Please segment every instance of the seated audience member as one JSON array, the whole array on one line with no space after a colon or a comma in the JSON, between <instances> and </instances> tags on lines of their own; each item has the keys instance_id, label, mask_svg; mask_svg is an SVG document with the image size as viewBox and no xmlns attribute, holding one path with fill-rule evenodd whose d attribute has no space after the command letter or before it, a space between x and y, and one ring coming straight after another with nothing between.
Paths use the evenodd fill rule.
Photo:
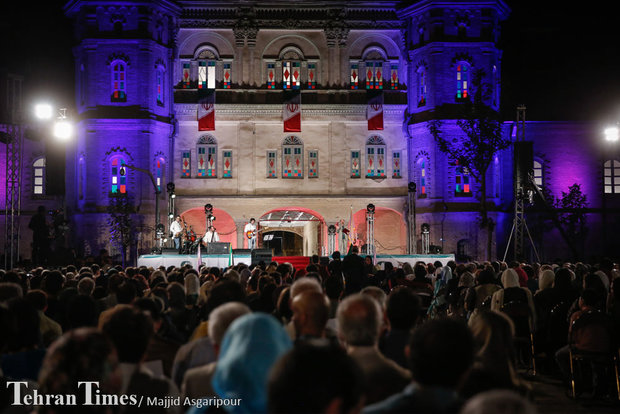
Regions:
<instances>
[{"instance_id":1,"label":"seated audience member","mask_svg":"<svg viewBox=\"0 0 620 414\"><path fill-rule=\"evenodd\" d=\"M513 343L514 339L514 326L509 317L499 312L486 310L479 313L477 318L470 325L477 351L476 357L472 368L466 376L459 393L464 397L468 398L478 393L494 389L510 389L525 394L530 390L518 376L516 369L515 351Z\"/></svg>"},{"instance_id":2,"label":"seated audience member","mask_svg":"<svg viewBox=\"0 0 620 414\"><path fill-rule=\"evenodd\" d=\"M448 318L441 318L428 321L416 328L412 334L407 353L413 380L404 390L382 401L364 408L362 412L366 414L385 413L423 413L428 414L443 413L458 413L462 403L455 390L472 363L474 356L474 346L472 336L465 323L459 320Z\"/></svg>"},{"instance_id":3,"label":"seated audience member","mask_svg":"<svg viewBox=\"0 0 620 414\"><path fill-rule=\"evenodd\" d=\"M526 287L521 287L519 284L519 277L517 273L514 269L507 269L502 273L501 280L503 288L494 293L492 297L491 310L501 311L504 305L510 302L519 302L526 303L529 307L533 325L529 328L534 328L536 324L536 311L534 306L532 292Z\"/></svg>"},{"instance_id":4,"label":"seated audience member","mask_svg":"<svg viewBox=\"0 0 620 414\"><path fill-rule=\"evenodd\" d=\"M247 314L238 318L230 325L223 338L215 371L212 382L213 388L218 397L231 400L232 404L226 408L228 413L264 413L267 409L267 383L269 372L278 359L292 348L292 342L283 328L273 316L259 312L252 314ZM188 412L192 414L208 412L209 408L205 407L200 408L194 407Z\"/></svg>"},{"instance_id":5,"label":"seated audience member","mask_svg":"<svg viewBox=\"0 0 620 414\"><path fill-rule=\"evenodd\" d=\"M291 302L292 319L297 337L295 342L298 343L320 341L324 340L326 336L326 325L329 315L329 302L326 296L322 293L309 290L296 295ZM332 337L336 334L333 332Z\"/></svg>"},{"instance_id":6,"label":"seated audience member","mask_svg":"<svg viewBox=\"0 0 620 414\"><path fill-rule=\"evenodd\" d=\"M496 283L494 271L490 268L486 268L479 273L477 277L477 283L474 288L468 290L465 299L465 308L469 313L470 311L469 324L473 323L477 315L481 310L490 308L492 295L502 288Z\"/></svg>"},{"instance_id":7,"label":"seated audience member","mask_svg":"<svg viewBox=\"0 0 620 414\"><path fill-rule=\"evenodd\" d=\"M382 322L382 313L376 300L366 295L360 294L353 294L343 300L338 309L337 314L339 337L345 346L348 354L358 363L364 373L365 381L368 386L366 393L366 403L370 404L381 400L402 390L411 379L411 374L406 370L393 361L387 358L379 352L378 343Z\"/></svg>"},{"instance_id":8,"label":"seated audience member","mask_svg":"<svg viewBox=\"0 0 620 414\"><path fill-rule=\"evenodd\" d=\"M47 296L45 292L36 288L35 290L31 290L25 295L25 299L27 300L37 309L40 323L40 333L42 341L44 347L48 347L52 342L59 338L62 334L62 328L57 322L45 315L45 311L47 307Z\"/></svg>"},{"instance_id":9,"label":"seated audience member","mask_svg":"<svg viewBox=\"0 0 620 414\"><path fill-rule=\"evenodd\" d=\"M363 376L357 363L340 348L331 346L314 346L303 344L296 347L280 358L271 371L268 384L268 412L274 414L314 414L333 413L354 414L359 412L363 404L363 393L364 389ZM299 390L308 390L309 392L299 392Z\"/></svg>"},{"instance_id":10,"label":"seated audience member","mask_svg":"<svg viewBox=\"0 0 620 414\"><path fill-rule=\"evenodd\" d=\"M219 354L223 338L229 326L238 318L251 312L247 305L237 302L230 302L220 306L212 311L210 316L209 333L209 337L212 340L216 359ZM214 361L204 365L188 369L184 376L181 390L184 397L194 398L209 397L214 396L214 391L211 382L218 362Z\"/></svg>"},{"instance_id":11,"label":"seated audience member","mask_svg":"<svg viewBox=\"0 0 620 414\"><path fill-rule=\"evenodd\" d=\"M387 299L387 307L386 312L389 323L389 329L381 339L379 347L383 355L399 364L403 368L408 369L408 365L405 355L405 349L409 341L410 334L420 315L420 302L418 297L411 288L404 286L396 286L390 293Z\"/></svg>"},{"instance_id":12,"label":"seated audience member","mask_svg":"<svg viewBox=\"0 0 620 414\"><path fill-rule=\"evenodd\" d=\"M536 414L536 409L528 400L514 391L506 390L494 390L481 393L467 401L460 414Z\"/></svg>"},{"instance_id":13,"label":"seated audience member","mask_svg":"<svg viewBox=\"0 0 620 414\"><path fill-rule=\"evenodd\" d=\"M117 368L118 362L114 346L106 336L95 328L80 328L68 332L52 345L48 351L42 366L39 378L39 391L44 394L65 395L75 395L77 400L77 406L67 406L57 407L45 405L38 407L37 413L58 413L79 414L83 413L94 414L106 414L110 412L110 407L103 405L85 406L85 386L78 387L78 382L98 382L98 392L105 394L120 394L120 381Z\"/></svg>"},{"instance_id":14,"label":"seated audience member","mask_svg":"<svg viewBox=\"0 0 620 414\"><path fill-rule=\"evenodd\" d=\"M141 396L162 398L167 396L176 397L180 395L177 387L171 381L164 377L157 377L143 365L144 356L153 333L153 323L149 315L136 307L121 304L114 307L102 327L103 333L109 338L117 350L121 379L120 394L136 394ZM163 407L149 407L150 412L180 412L183 407L175 406L167 410Z\"/></svg>"}]
</instances>

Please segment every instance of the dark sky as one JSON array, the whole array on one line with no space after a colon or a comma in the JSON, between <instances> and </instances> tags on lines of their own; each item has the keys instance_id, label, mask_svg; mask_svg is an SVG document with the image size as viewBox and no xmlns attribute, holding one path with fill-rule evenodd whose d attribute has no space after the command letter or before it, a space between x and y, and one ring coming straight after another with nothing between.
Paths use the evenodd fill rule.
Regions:
<instances>
[{"instance_id":1,"label":"dark sky","mask_svg":"<svg viewBox=\"0 0 620 414\"><path fill-rule=\"evenodd\" d=\"M505 119L514 119L517 104L524 103L527 107L527 120L587 120L598 121L615 117L620 120L620 32L615 28L617 19L612 10L602 6L593 11L584 10L583 3L542 0L506 0L513 13L503 25L501 47L504 51L502 67L503 73L502 113ZM19 0L7 2L0 17L0 42L2 53L0 67L7 67L25 74L27 81L26 97L50 96L66 105L73 102L73 80L74 72L71 49L73 42L71 22L63 16L62 10L65 0L51 0L33 3Z\"/></svg>"}]
</instances>

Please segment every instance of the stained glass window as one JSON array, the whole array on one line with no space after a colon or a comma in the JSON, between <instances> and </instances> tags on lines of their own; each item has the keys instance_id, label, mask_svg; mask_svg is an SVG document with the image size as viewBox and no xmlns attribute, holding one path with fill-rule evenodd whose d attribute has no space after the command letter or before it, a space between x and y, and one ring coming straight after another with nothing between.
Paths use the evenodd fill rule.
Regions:
<instances>
[{"instance_id":1,"label":"stained glass window","mask_svg":"<svg viewBox=\"0 0 620 414\"><path fill-rule=\"evenodd\" d=\"M35 159L32 165L33 169L33 195L45 195L45 175L46 159L43 157Z\"/></svg>"},{"instance_id":2,"label":"stained glass window","mask_svg":"<svg viewBox=\"0 0 620 414\"><path fill-rule=\"evenodd\" d=\"M197 149L197 177L213 178L217 177L217 140L211 135L206 135L199 138Z\"/></svg>"},{"instance_id":3,"label":"stained glass window","mask_svg":"<svg viewBox=\"0 0 620 414\"><path fill-rule=\"evenodd\" d=\"M540 188L542 188L543 184L543 167L542 163L534 159L533 164L533 175L534 183Z\"/></svg>"},{"instance_id":4,"label":"stained glass window","mask_svg":"<svg viewBox=\"0 0 620 414\"><path fill-rule=\"evenodd\" d=\"M267 178L277 178L277 166L276 161L277 155L276 151L268 151L267 154Z\"/></svg>"},{"instance_id":5,"label":"stained glass window","mask_svg":"<svg viewBox=\"0 0 620 414\"><path fill-rule=\"evenodd\" d=\"M368 138L366 145L366 177L371 178L383 178L386 176L385 171L385 142L379 135L373 135Z\"/></svg>"},{"instance_id":6,"label":"stained glass window","mask_svg":"<svg viewBox=\"0 0 620 414\"><path fill-rule=\"evenodd\" d=\"M276 87L275 65L274 63L271 63L267 64L267 88L270 89L275 89Z\"/></svg>"},{"instance_id":7,"label":"stained glass window","mask_svg":"<svg viewBox=\"0 0 620 414\"><path fill-rule=\"evenodd\" d=\"M316 89L316 65L313 63L309 63L308 66L308 77L307 81L308 89Z\"/></svg>"},{"instance_id":8,"label":"stained glass window","mask_svg":"<svg viewBox=\"0 0 620 414\"><path fill-rule=\"evenodd\" d=\"M182 156L181 177L183 178L187 178L191 177L191 151L189 150L185 150L182 152Z\"/></svg>"},{"instance_id":9,"label":"stained glass window","mask_svg":"<svg viewBox=\"0 0 620 414\"><path fill-rule=\"evenodd\" d=\"M366 89L383 89L383 66L382 62L374 62L370 61L366 63Z\"/></svg>"},{"instance_id":10,"label":"stained glass window","mask_svg":"<svg viewBox=\"0 0 620 414\"><path fill-rule=\"evenodd\" d=\"M112 93L111 100L114 102L126 102L127 95L126 94L126 63L122 61L115 61L111 63L112 71Z\"/></svg>"},{"instance_id":11,"label":"stained glass window","mask_svg":"<svg viewBox=\"0 0 620 414\"><path fill-rule=\"evenodd\" d=\"M401 152L399 151L394 151L392 154L392 168L393 172L392 177L395 178L401 178Z\"/></svg>"},{"instance_id":12,"label":"stained glass window","mask_svg":"<svg viewBox=\"0 0 620 414\"><path fill-rule=\"evenodd\" d=\"M620 194L620 161L616 160L608 160L604 162L604 194Z\"/></svg>"},{"instance_id":13,"label":"stained glass window","mask_svg":"<svg viewBox=\"0 0 620 414\"><path fill-rule=\"evenodd\" d=\"M351 68L350 72L351 74L350 85L351 89L358 89L359 83L359 75L358 64L351 64Z\"/></svg>"},{"instance_id":14,"label":"stained glass window","mask_svg":"<svg viewBox=\"0 0 620 414\"><path fill-rule=\"evenodd\" d=\"M223 66L223 80L222 87L225 89L231 89L231 84L232 78L231 80L232 75L231 68L231 64L229 63L224 63Z\"/></svg>"},{"instance_id":15,"label":"stained glass window","mask_svg":"<svg viewBox=\"0 0 620 414\"><path fill-rule=\"evenodd\" d=\"M282 71L283 89L289 90L296 89L300 89L300 62L296 61L284 61L282 64Z\"/></svg>"},{"instance_id":16,"label":"stained glass window","mask_svg":"<svg viewBox=\"0 0 620 414\"><path fill-rule=\"evenodd\" d=\"M163 93L164 87L163 88L164 78L164 72L163 68L158 68L156 71L156 97L157 103L160 107L164 105L164 91Z\"/></svg>"},{"instance_id":17,"label":"stained glass window","mask_svg":"<svg viewBox=\"0 0 620 414\"><path fill-rule=\"evenodd\" d=\"M398 65L391 65L390 82L390 88L394 90L398 89L399 80L398 77Z\"/></svg>"},{"instance_id":18,"label":"stained glass window","mask_svg":"<svg viewBox=\"0 0 620 414\"><path fill-rule=\"evenodd\" d=\"M127 194L127 169L123 167L126 164L124 159L120 157L113 157L110 161L111 192L111 193L116 194Z\"/></svg>"},{"instance_id":19,"label":"stained glass window","mask_svg":"<svg viewBox=\"0 0 620 414\"><path fill-rule=\"evenodd\" d=\"M223 178L232 178L232 151L228 150L224 151L223 152L222 162L223 164L223 175L222 173Z\"/></svg>"},{"instance_id":20,"label":"stained glass window","mask_svg":"<svg viewBox=\"0 0 620 414\"><path fill-rule=\"evenodd\" d=\"M200 61L198 68L198 89L215 89L215 61Z\"/></svg>"},{"instance_id":21,"label":"stained glass window","mask_svg":"<svg viewBox=\"0 0 620 414\"><path fill-rule=\"evenodd\" d=\"M183 63L182 77L183 77L182 81L182 85L183 89L187 89L190 88L190 63Z\"/></svg>"},{"instance_id":22,"label":"stained glass window","mask_svg":"<svg viewBox=\"0 0 620 414\"><path fill-rule=\"evenodd\" d=\"M455 196L461 196L465 197L467 196L471 196L471 179L470 174L467 168L463 166L457 165L455 169Z\"/></svg>"},{"instance_id":23,"label":"stained glass window","mask_svg":"<svg viewBox=\"0 0 620 414\"><path fill-rule=\"evenodd\" d=\"M318 152L317 150L313 150L308 152L308 177L311 178L318 178Z\"/></svg>"},{"instance_id":24,"label":"stained glass window","mask_svg":"<svg viewBox=\"0 0 620 414\"><path fill-rule=\"evenodd\" d=\"M460 63L457 65L456 72L457 87L456 90L456 100L466 99L469 97L468 93L469 83L469 65L465 63Z\"/></svg>"},{"instance_id":25,"label":"stained glass window","mask_svg":"<svg viewBox=\"0 0 620 414\"><path fill-rule=\"evenodd\" d=\"M163 158L157 158L155 164L155 179L158 191L161 191L162 188L161 188L165 173L164 172L164 168L165 166Z\"/></svg>"},{"instance_id":26,"label":"stained glass window","mask_svg":"<svg viewBox=\"0 0 620 414\"><path fill-rule=\"evenodd\" d=\"M423 66L417 70L418 100L418 106L422 106L426 105L427 95L426 74L426 70Z\"/></svg>"},{"instance_id":27,"label":"stained glass window","mask_svg":"<svg viewBox=\"0 0 620 414\"><path fill-rule=\"evenodd\" d=\"M418 164L419 183L418 186L418 198L427 198L427 168L425 159L420 159L417 164Z\"/></svg>"},{"instance_id":28,"label":"stained glass window","mask_svg":"<svg viewBox=\"0 0 620 414\"><path fill-rule=\"evenodd\" d=\"M303 178L303 143L297 136L289 136L285 138L282 147L282 174L283 178Z\"/></svg>"},{"instance_id":29,"label":"stained glass window","mask_svg":"<svg viewBox=\"0 0 620 414\"><path fill-rule=\"evenodd\" d=\"M361 176L360 157L360 151L351 151L351 177L354 178L358 178Z\"/></svg>"}]
</instances>

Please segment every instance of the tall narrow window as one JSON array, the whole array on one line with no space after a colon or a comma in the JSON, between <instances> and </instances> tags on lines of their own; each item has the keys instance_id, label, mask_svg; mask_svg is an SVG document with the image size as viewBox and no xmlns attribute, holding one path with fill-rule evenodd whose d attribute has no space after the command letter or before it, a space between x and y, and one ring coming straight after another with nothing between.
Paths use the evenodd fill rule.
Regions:
<instances>
[{"instance_id":1,"label":"tall narrow window","mask_svg":"<svg viewBox=\"0 0 620 414\"><path fill-rule=\"evenodd\" d=\"M127 194L127 168L123 167L126 164L124 159L118 156L110 159L110 168L111 186L110 191L114 194Z\"/></svg>"},{"instance_id":2,"label":"tall narrow window","mask_svg":"<svg viewBox=\"0 0 620 414\"><path fill-rule=\"evenodd\" d=\"M187 89L190 88L190 63L183 63L182 76L182 85L183 89Z\"/></svg>"},{"instance_id":3,"label":"tall narrow window","mask_svg":"<svg viewBox=\"0 0 620 414\"><path fill-rule=\"evenodd\" d=\"M533 164L533 175L534 183L540 188L542 188L543 184L543 167L542 163L534 159Z\"/></svg>"},{"instance_id":4,"label":"tall narrow window","mask_svg":"<svg viewBox=\"0 0 620 414\"><path fill-rule=\"evenodd\" d=\"M366 177L371 178L385 178L385 153L386 147L383 138L377 135L373 135L368 138L366 145Z\"/></svg>"},{"instance_id":5,"label":"tall narrow window","mask_svg":"<svg viewBox=\"0 0 620 414\"><path fill-rule=\"evenodd\" d=\"M46 159L43 157L35 159L32 165L33 171L33 195L45 195L45 177Z\"/></svg>"},{"instance_id":6,"label":"tall narrow window","mask_svg":"<svg viewBox=\"0 0 620 414\"><path fill-rule=\"evenodd\" d=\"M314 63L309 63L308 66L308 74L307 81L308 89L316 89L316 64Z\"/></svg>"},{"instance_id":7,"label":"tall narrow window","mask_svg":"<svg viewBox=\"0 0 620 414\"><path fill-rule=\"evenodd\" d=\"M205 135L199 139L197 147L197 168L198 166L197 175L198 177L213 178L217 177L217 140L211 135Z\"/></svg>"},{"instance_id":8,"label":"tall narrow window","mask_svg":"<svg viewBox=\"0 0 620 414\"><path fill-rule=\"evenodd\" d=\"M358 89L359 85L359 75L358 64L351 64L350 75L350 88L355 90Z\"/></svg>"},{"instance_id":9,"label":"tall narrow window","mask_svg":"<svg viewBox=\"0 0 620 414\"><path fill-rule=\"evenodd\" d=\"M231 69L231 64L229 63L224 63L223 66L223 81L222 85L223 89L231 89L232 74Z\"/></svg>"},{"instance_id":10,"label":"tall narrow window","mask_svg":"<svg viewBox=\"0 0 620 414\"><path fill-rule=\"evenodd\" d=\"M267 88L270 89L275 89L276 87L275 65L274 63L268 63L267 66Z\"/></svg>"},{"instance_id":11,"label":"tall narrow window","mask_svg":"<svg viewBox=\"0 0 620 414\"><path fill-rule=\"evenodd\" d=\"M224 151L223 152L222 162L223 166L223 175L222 173L223 178L232 178L232 151L228 150Z\"/></svg>"},{"instance_id":12,"label":"tall narrow window","mask_svg":"<svg viewBox=\"0 0 620 414\"><path fill-rule=\"evenodd\" d=\"M303 178L303 143L297 136L287 136L282 145L282 174L283 178Z\"/></svg>"},{"instance_id":13,"label":"tall narrow window","mask_svg":"<svg viewBox=\"0 0 620 414\"><path fill-rule=\"evenodd\" d=\"M463 166L457 165L455 168L455 196L460 197L466 197L471 196L471 179L470 174L467 168Z\"/></svg>"},{"instance_id":14,"label":"tall narrow window","mask_svg":"<svg viewBox=\"0 0 620 414\"><path fill-rule=\"evenodd\" d=\"M398 65L391 65L390 82L390 88L393 90L399 89L398 88L399 81L398 76Z\"/></svg>"},{"instance_id":15,"label":"tall narrow window","mask_svg":"<svg viewBox=\"0 0 620 414\"><path fill-rule=\"evenodd\" d=\"M462 62L457 65L456 72L456 100L465 100L469 98L469 75L470 69L468 64Z\"/></svg>"},{"instance_id":16,"label":"tall narrow window","mask_svg":"<svg viewBox=\"0 0 620 414\"><path fill-rule=\"evenodd\" d=\"M207 61L200 61L198 68L198 89L215 89L215 66L216 62L212 60Z\"/></svg>"},{"instance_id":17,"label":"tall narrow window","mask_svg":"<svg viewBox=\"0 0 620 414\"><path fill-rule=\"evenodd\" d=\"M354 178L358 178L361 176L360 157L360 151L351 151L351 177Z\"/></svg>"},{"instance_id":18,"label":"tall narrow window","mask_svg":"<svg viewBox=\"0 0 620 414\"><path fill-rule=\"evenodd\" d=\"M427 171L426 160L423 158L418 160L417 164L418 172L418 189L417 193L419 198L427 198Z\"/></svg>"},{"instance_id":19,"label":"tall narrow window","mask_svg":"<svg viewBox=\"0 0 620 414\"><path fill-rule=\"evenodd\" d=\"M165 177L165 168L164 159L160 157L159 156L156 160L155 165L155 179L158 191L161 191L162 187L162 183Z\"/></svg>"},{"instance_id":20,"label":"tall narrow window","mask_svg":"<svg viewBox=\"0 0 620 414\"><path fill-rule=\"evenodd\" d=\"M313 150L308 152L308 177L311 178L318 178L318 152L317 150Z\"/></svg>"},{"instance_id":21,"label":"tall narrow window","mask_svg":"<svg viewBox=\"0 0 620 414\"><path fill-rule=\"evenodd\" d=\"M418 100L418 107L426 105L427 97L427 88L426 81L427 83L426 74L426 70L424 67L420 67L417 72Z\"/></svg>"},{"instance_id":22,"label":"tall narrow window","mask_svg":"<svg viewBox=\"0 0 620 414\"><path fill-rule=\"evenodd\" d=\"M268 151L267 154L267 178L277 178L277 166L276 161L277 155L276 151Z\"/></svg>"},{"instance_id":23,"label":"tall narrow window","mask_svg":"<svg viewBox=\"0 0 620 414\"><path fill-rule=\"evenodd\" d=\"M392 154L392 172L393 170L392 178L401 178L401 152L399 151L394 151Z\"/></svg>"},{"instance_id":24,"label":"tall narrow window","mask_svg":"<svg viewBox=\"0 0 620 414\"><path fill-rule=\"evenodd\" d=\"M159 67L156 70L156 99L157 105L162 106L164 105L164 72L163 68Z\"/></svg>"},{"instance_id":25,"label":"tall narrow window","mask_svg":"<svg viewBox=\"0 0 620 414\"><path fill-rule=\"evenodd\" d=\"M604 162L604 194L620 194L620 161L616 160L608 160Z\"/></svg>"},{"instance_id":26,"label":"tall narrow window","mask_svg":"<svg viewBox=\"0 0 620 414\"><path fill-rule=\"evenodd\" d=\"M187 178L191 177L191 151L189 150L185 150L182 152L182 156L181 177L183 178Z\"/></svg>"},{"instance_id":27,"label":"tall narrow window","mask_svg":"<svg viewBox=\"0 0 620 414\"><path fill-rule=\"evenodd\" d=\"M114 102L126 102L127 97L126 92L126 63L123 61L117 60L111 63L111 74L112 78L111 83L112 90L111 101Z\"/></svg>"},{"instance_id":28,"label":"tall narrow window","mask_svg":"<svg viewBox=\"0 0 620 414\"><path fill-rule=\"evenodd\" d=\"M366 89L383 89L383 63L378 61L375 62L371 61L366 61Z\"/></svg>"},{"instance_id":29,"label":"tall narrow window","mask_svg":"<svg viewBox=\"0 0 620 414\"><path fill-rule=\"evenodd\" d=\"M283 89L287 90L300 89L300 61L284 61L282 64L282 73Z\"/></svg>"}]
</instances>

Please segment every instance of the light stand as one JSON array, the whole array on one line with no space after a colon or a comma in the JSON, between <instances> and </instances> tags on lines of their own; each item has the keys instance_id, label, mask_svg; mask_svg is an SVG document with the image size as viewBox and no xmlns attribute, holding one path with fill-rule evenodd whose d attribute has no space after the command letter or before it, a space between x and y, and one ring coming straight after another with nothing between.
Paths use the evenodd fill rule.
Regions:
<instances>
[{"instance_id":1,"label":"light stand","mask_svg":"<svg viewBox=\"0 0 620 414\"><path fill-rule=\"evenodd\" d=\"M168 194L168 228L170 233L170 228L175 218L174 216L175 210L175 201L176 197L175 192L175 185L173 182L169 182L166 187ZM171 236L169 247L174 247L174 242Z\"/></svg>"},{"instance_id":2,"label":"light stand","mask_svg":"<svg viewBox=\"0 0 620 414\"><path fill-rule=\"evenodd\" d=\"M417 247L416 232L416 190L417 186L415 182L408 182L408 214L407 218L408 226L408 247L407 245L408 254L416 254Z\"/></svg>"},{"instance_id":3,"label":"light stand","mask_svg":"<svg viewBox=\"0 0 620 414\"><path fill-rule=\"evenodd\" d=\"M331 256L335 250L336 237L336 233L337 231L336 226L332 224L328 226L328 255Z\"/></svg>"},{"instance_id":4,"label":"light stand","mask_svg":"<svg viewBox=\"0 0 620 414\"><path fill-rule=\"evenodd\" d=\"M423 223L421 226L422 251L422 253L426 255L429 254L430 250L430 225L427 223Z\"/></svg>"},{"instance_id":5,"label":"light stand","mask_svg":"<svg viewBox=\"0 0 620 414\"><path fill-rule=\"evenodd\" d=\"M367 237L366 238L366 254L374 256L375 252L374 235L374 224L375 206L372 204L368 204L366 210Z\"/></svg>"}]
</instances>

